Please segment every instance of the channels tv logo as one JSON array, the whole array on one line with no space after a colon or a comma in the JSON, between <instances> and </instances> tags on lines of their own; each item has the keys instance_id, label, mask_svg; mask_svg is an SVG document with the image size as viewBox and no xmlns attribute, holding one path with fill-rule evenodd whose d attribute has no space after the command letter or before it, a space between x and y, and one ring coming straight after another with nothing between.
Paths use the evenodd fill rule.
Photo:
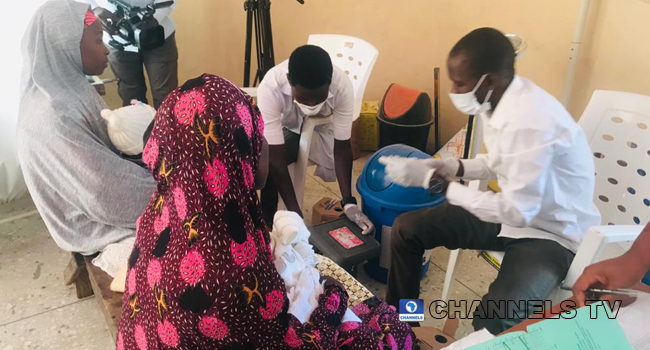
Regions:
<instances>
[{"instance_id":1,"label":"channels tv logo","mask_svg":"<svg viewBox=\"0 0 650 350\"><path fill-rule=\"evenodd\" d=\"M399 320L405 322L417 322L424 321L424 304L422 299L400 299L399 304Z\"/></svg>"}]
</instances>

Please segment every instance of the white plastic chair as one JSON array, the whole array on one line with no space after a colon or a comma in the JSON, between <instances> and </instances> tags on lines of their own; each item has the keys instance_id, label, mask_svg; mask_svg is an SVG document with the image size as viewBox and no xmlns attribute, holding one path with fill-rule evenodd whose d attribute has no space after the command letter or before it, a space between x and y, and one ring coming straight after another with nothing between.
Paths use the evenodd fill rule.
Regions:
<instances>
[{"instance_id":1,"label":"white plastic chair","mask_svg":"<svg viewBox=\"0 0 650 350\"><path fill-rule=\"evenodd\" d=\"M318 46L324 49L330 56L333 64L346 72L352 83L355 97L354 120L358 118L360 113L365 90L368 80L378 56L378 51L374 46L359 38L344 35L324 34L311 34L308 40L308 44ZM307 168L309 164L309 154L314 130L317 126L333 122L331 117L307 117L302 125L298 159L294 164L290 165L289 169L299 205L303 209L304 190Z\"/></svg>"},{"instance_id":2,"label":"white plastic chair","mask_svg":"<svg viewBox=\"0 0 650 350\"><path fill-rule=\"evenodd\" d=\"M378 57L379 52L373 45L361 39L352 36L329 34L311 34L308 39L308 44L318 46L324 49L329 54L333 64L344 71L349 77L353 86L355 97L354 120L358 119L362 107L363 97L369 78Z\"/></svg>"},{"instance_id":3,"label":"white plastic chair","mask_svg":"<svg viewBox=\"0 0 650 350\"><path fill-rule=\"evenodd\" d=\"M650 219L650 177L650 134L650 96L621 92L596 90L579 122L586 135L595 158L596 178L594 201L601 213L603 226L592 227L587 231L562 285L572 286L586 267L597 261L617 256L629 248L630 242L636 239L645 225ZM450 255L443 289L442 300L449 300L452 286L460 257L460 250L453 250ZM556 303L569 297L572 293L558 288L549 298ZM501 264L504 253L500 252L486 252ZM473 181L469 185L475 187L483 185L478 181ZM477 133L477 140L481 138L482 133Z\"/></svg>"},{"instance_id":4,"label":"white plastic chair","mask_svg":"<svg viewBox=\"0 0 650 350\"><path fill-rule=\"evenodd\" d=\"M258 88L256 87L241 87L240 89L246 93L250 96L253 97L257 97L257 92Z\"/></svg>"}]
</instances>

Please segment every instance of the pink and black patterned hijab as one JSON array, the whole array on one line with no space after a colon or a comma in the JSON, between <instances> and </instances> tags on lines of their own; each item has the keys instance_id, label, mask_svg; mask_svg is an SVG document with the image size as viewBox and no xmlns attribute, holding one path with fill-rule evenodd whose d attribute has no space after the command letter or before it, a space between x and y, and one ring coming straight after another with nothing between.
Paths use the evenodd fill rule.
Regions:
<instances>
[{"instance_id":1,"label":"pink and black patterned hijab","mask_svg":"<svg viewBox=\"0 0 650 350\"><path fill-rule=\"evenodd\" d=\"M143 159L153 173L162 191L173 183L176 178L187 178L200 169L205 169L202 175L205 187L191 189L212 201L220 202L236 193L240 194L251 191L254 187L254 177L258 163L263 141L263 121L259 112L248 96L230 82L217 76L205 74L198 78L190 80L169 95L158 111L150 139L145 148Z\"/></svg>"},{"instance_id":2,"label":"pink and black patterned hijab","mask_svg":"<svg viewBox=\"0 0 650 350\"><path fill-rule=\"evenodd\" d=\"M172 234L178 230L186 233L188 248L219 238L223 239L224 250L234 252L232 261L245 267L252 264L255 259L256 248L267 248L269 243L267 228L261 221L258 198L255 189L255 179L263 141L263 121L259 112L252 103L251 98L230 82L217 76L206 74L187 82L168 96L158 111L150 138L145 147L142 159L150 168L158 185L154 206L154 230L159 231L168 226ZM234 254L241 251L243 255Z\"/></svg>"},{"instance_id":3,"label":"pink and black patterned hijab","mask_svg":"<svg viewBox=\"0 0 650 350\"><path fill-rule=\"evenodd\" d=\"M263 222L254 182L263 145L263 127L261 115L242 91L227 80L211 75L204 75L188 82L171 93L159 108L151 135L145 147L143 159L154 175L158 188L138 222L136 241L130 258L116 349L154 350L166 348L187 349L270 349L357 349L361 350L381 348L410 349L413 338L409 326L398 322L396 312L375 298L355 308L363 323L351 322L341 323L348 304L348 296L343 287L335 284L328 286L318 298L318 306L304 325L288 312L289 306L285 285L273 262L268 231Z\"/></svg>"},{"instance_id":4,"label":"pink and black patterned hijab","mask_svg":"<svg viewBox=\"0 0 650 350\"><path fill-rule=\"evenodd\" d=\"M168 96L158 110L152 132L143 152L143 158L157 182L157 190L138 222L136 243L130 259L118 347L131 348L133 339L138 343L138 348L145 349L148 339L162 339L163 343L210 348L227 334L232 341L250 336L250 327L259 322L266 322L262 339L275 332L282 340L287 326L274 321L286 306L285 287L273 264L268 231L262 219L254 181L263 144L263 122L259 111L252 104L251 99L232 83L222 78L207 74L189 81ZM241 318L249 319L245 330L234 326ZM182 339L187 334L197 334L192 338Z\"/></svg>"}]
</instances>

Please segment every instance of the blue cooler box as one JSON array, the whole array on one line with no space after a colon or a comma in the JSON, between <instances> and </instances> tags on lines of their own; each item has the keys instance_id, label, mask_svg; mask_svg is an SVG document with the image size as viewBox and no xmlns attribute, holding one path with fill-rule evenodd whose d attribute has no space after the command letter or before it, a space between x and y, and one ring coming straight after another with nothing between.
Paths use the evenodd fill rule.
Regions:
<instances>
[{"instance_id":1,"label":"blue cooler box","mask_svg":"<svg viewBox=\"0 0 650 350\"><path fill-rule=\"evenodd\" d=\"M380 257L369 261L366 265L366 271L375 279L383 283L387 282L388 269L390 265L390 235L394 220L400 215L407 212L420 209L434 207L444 202L445 198L441 195L431 196L425 188L407 188L395 184L385 175L385 167L377 160L383 156L398 156L422 159L428 159L432 156L412 147L400 144L384 147L375 153L366 164L357 182L357 189L363 201L363 211L376 226L375 237L381 244L381 253ZM426 251L423 257L421 274L422 279L428 270L431 255L431 251Z\"/></svg>"}]
</instances>

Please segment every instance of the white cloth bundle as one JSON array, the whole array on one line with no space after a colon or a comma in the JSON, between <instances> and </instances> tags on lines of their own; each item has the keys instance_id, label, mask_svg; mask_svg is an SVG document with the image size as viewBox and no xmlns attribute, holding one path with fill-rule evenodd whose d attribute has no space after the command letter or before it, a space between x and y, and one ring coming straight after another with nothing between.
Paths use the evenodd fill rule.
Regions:
<instances>
[{"instance_id":1,"label":"white cloth bundle","mask_svg":"<svg viewBox=\"0 0 650 350\"><path fill-rule=\"evenodd\" d=\"M99 255L92 260L93 264L101 269L111 276L115 278L123 267L123 265L126 265L129 257L133 249L135 238L136 237L130 236L118 242L107 245L100 253Z\"/></svg>"},{"instance_id":2,"label":"white cloth bundle","mask_svg":"<svg viewBox=\"0 0 650 350\"><path fill-rule=\"evenodd\" d=\"M310 233L304 224L301 218L296 213L287 211L278 211L274 218L274 227L271 233L271 242L274 255L276 268L284 280L288 290L296 286L303 270L309 267L313 268L318 263L314 252L308 241ZM317 277L316 284L319 282Z\"/></svg>"},{"instance_id":3,"label":"white cloth bundle","mask_svg":"<svg viewBox=\"0 0 650 350\"><path fill-rule=\"evenodd\" d=\"M147 128L153 120L156 112L152 107L143 103L134 100L132 105L123 107L113 110L105 109L101 111L101 115L107 122L107 129L110 140L117 149L128 155L136 155L142 153L144 147L143 140L143 136Z\"/></svg>"},{"instance_id":4,"label":"white cloth bundle","mask_svg":"<svg viewBox=\"0 0 650 350\"><path fill-rule=\"evenodd\" d=\"M293 244L302 241L307 242L310 235L310 232L304 224L303 220L297 213L289 211L278 211L274 217L274 222L273 227L277 237L280 239L283 245Z\"/></svg>"},{"instance_id":5,"label":"white cloth bundle","mask_svg":"<svg viewBox=\"0 0 650 350\"><path fill-rule=\"evenodd\" d=\"M290 302L288 311L295 316L303 323L309 320L311 314L318 305L318 298L324 292L324 288L320 281L320 274L316 268L318 260L312 247L308 242L310 234L301 217L294 212L284 211L278 211L274 218L274 226L271 235L271 244L276 268L285 282L288 297ZM349 321L362 322L349 308L344 315L343 322Z\"/></svg>"}]
</instances>

